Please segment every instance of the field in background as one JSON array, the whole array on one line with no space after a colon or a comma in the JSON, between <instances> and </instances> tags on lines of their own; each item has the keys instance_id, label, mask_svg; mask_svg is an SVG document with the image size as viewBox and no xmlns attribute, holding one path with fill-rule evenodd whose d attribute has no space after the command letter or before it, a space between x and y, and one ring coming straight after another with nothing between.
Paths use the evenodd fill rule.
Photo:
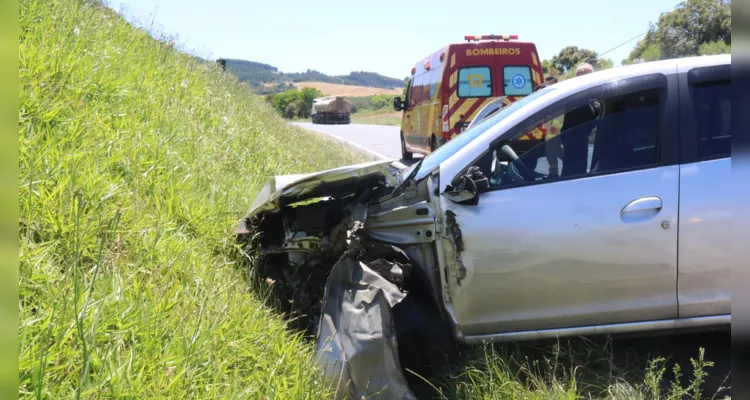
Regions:
<instances>
[{"instance_id":1,"label":"field in background","mask_svg":"<svg viewBox=\"0 0 750 400\"><path fill-rule=\"evenodd\" d=\"M299 89L306 87L318 89L326 95L337 95L351 97L371 96L381 94L397 95L402 93L403 89L401 88L388 89L369 87L345 85L321 82L299 82L292 84Z\"/></svg>"},{"instance_id":2,"label":"field in background","mask_svg":"<svg viewBox=\"0 0 750 400\"><path fill-rule=\"evenodd\" d=\"M401 122L402 112L384 111L375 111L373 112L359 112L351 115L351 123L358 124L390 125L395 126L400 126Z\"/></svg>"}]
</instances>

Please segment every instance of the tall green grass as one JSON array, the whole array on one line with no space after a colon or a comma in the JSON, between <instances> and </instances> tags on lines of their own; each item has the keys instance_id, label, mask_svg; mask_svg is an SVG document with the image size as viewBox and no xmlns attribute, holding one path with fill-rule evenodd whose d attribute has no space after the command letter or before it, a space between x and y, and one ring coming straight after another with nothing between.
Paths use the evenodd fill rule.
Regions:
<instances>
[{"instance_id":1,"label":"tall green grass","mask_svg":"<svg viewBox=\"0 0 750 400\"><path fill-rule=\"evenodd\" d=\"M263 182L275 174L307 172L364 161L342 146L288 125L244 86L212 64L188 56L134 28L115 13L94 3L71 0L20 0L19 221L20 276L19 287L20 332L19 393L23 398L56 399L79 398L324 398L326 390L311 362L311 346L287 331L283 321L250 292L233 265L231 230Z\"/></svg>"},{"instance_id":2,"label":"tall green grass","mask_svg":"<svg viewBox=\"0 0 750 400\"><path fill-rule=\"evenodd\" d=\"M549 399L564 400L592 399L613 400L639 400L726 399L728 376L723 378L725 382L712 390L706 390L707 375L713 373L714 363L706 358L703 348L683 349L689 352L689 366L661 356L648 356L644 349L633 348L625 357L621 353L615 358L612 340L608 339L570 338L519 344L490 344L471 347L458 363L435 379L436 390L442 400L465 400L476 399L489 400L512 399L545 400Z\"/></svg>"}]
</instances>

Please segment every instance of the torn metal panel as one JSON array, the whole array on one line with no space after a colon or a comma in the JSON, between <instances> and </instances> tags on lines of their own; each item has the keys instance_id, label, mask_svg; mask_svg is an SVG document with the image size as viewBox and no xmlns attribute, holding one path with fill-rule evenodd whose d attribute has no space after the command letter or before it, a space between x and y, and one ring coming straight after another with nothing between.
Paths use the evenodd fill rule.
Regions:
<instances>
[{"instance_id":1,"label":"torn metal panel","mask_svg":"<svg viewBox=\"0 0 750 400\"><path fill-rule=\"evenodd\" d=\"M456 220L456 214L450 210L446 210L446 231L452 239L453 251L455 256L457 269L455 278L458 284L466 277L467 271L462 260L461 254L464 250L464 245L460 228Z\"/></svg>"},{"instance_id":2,"label":"torn metal panel","mask_svg":"<svg viewBox=\"0 0 750 400\"><path fill-rule=\"evenodd\" d=\"M408 385L400 365L392 307L404 300L406 296L393 281L403 283L404 273L408 274L408 265L380 258L388 248L376 244L363 250L367 258L375 259L366 264L356 259L354 253L360 253L356 242L350 250L334 265L326 285L324 301L317 336L317 360L323 368L326 377L336 383L338 398L416 399ZM391 257L406 258L405 254L392 247Z\"/></svg>"},{"instance_id":3,"label":"torn metal panel","mask_svg":"<svg viewBox=\"0 0 750 400\"><path fill-rule=\"evenodd\" d=\"M384 210L371 210L365 225L365 234L370 238L387 243L392 243L401 245L430 243L436 241L436 231L435 214L430 203L423 201L412 204Z\"/></svg>"},{"instance_id":4,"label":"torn metal panel","mask_svg":"<svg viewBox=\"0 0 750 400\"><path fill-rule=\"evenodd\" d=\"M260 213L267 212L277 212L284 206L293 203L320 197L332 197L341 198L354 193L361 189L377 185L395 187L401 183L400 169L403 164L386 161L378 161L327 170L319 173L277 176L267 182L256 197L244 219L235 232L239 234L247 233L246 220Z\"/></svg>"}]
</instances>

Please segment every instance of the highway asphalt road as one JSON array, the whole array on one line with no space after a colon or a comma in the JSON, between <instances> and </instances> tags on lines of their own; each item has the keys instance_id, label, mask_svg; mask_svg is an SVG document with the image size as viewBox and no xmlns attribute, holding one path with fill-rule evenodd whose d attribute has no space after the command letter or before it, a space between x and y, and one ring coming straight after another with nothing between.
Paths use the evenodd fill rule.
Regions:
<instances>
[{"instance_id":1,"label":"highway asphalt road","mask_svg":"<svg viewBox=\"0 0 750 400\"><path fill-rule=\"evenodd\" d=\"M335 125L329 125L306 123L296 123L294 124L306 129L324 133L346 142L381 159L401 159L399 127L394 126L359 124ZM412 161L401 160L404 164L409 165L419 159L420 156L416 155Z\"/></svg>"}]
</instances>

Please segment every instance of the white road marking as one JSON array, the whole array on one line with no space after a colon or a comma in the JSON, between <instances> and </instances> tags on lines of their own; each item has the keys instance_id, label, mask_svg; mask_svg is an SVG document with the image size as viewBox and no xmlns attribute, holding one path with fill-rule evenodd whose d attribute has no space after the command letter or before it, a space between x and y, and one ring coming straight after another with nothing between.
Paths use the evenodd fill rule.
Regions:
<instances>
[{"instance_id":1,"label":"white road marking","mask_svg":"<svg viewBox=\"0 0 750 400\"><path fill-rule=\"evenodd\" d=\"M399 160L400 156L393 156L400 153L400 144L392 149L394 143L383 143L392 141L391 137L394 133L398 136L398 128L386 126L350 124L346 125L322 125L306 123L293 123L296 125L308 130L324 134L383 160ZM393 155L390 157L372 149L369 147L381 147ZM347 137L357 137L359 142L350 139Z\"/></svg>"}]
</instances>

